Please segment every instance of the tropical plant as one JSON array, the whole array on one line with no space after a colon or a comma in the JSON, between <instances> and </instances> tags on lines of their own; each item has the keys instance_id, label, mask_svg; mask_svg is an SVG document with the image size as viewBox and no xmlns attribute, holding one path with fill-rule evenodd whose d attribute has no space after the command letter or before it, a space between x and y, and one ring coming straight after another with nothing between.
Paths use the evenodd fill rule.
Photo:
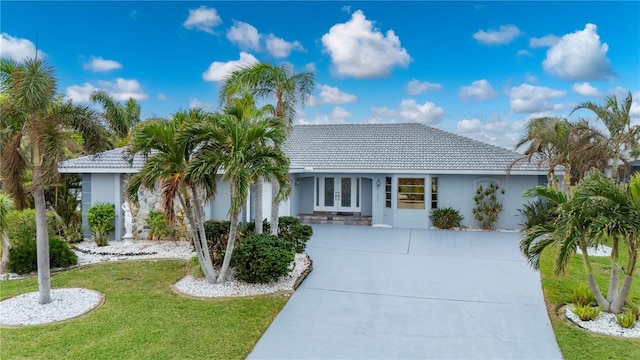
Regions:
<instances>
[{"instance_id":1,"label":"tropical plant","mask_svg":"<svg viewBox=\"0 0 640 360\"><path fill-rule=\"evenodd\" d=\"M294 245L290 242L274 235L260 234L256 234L246 237L236 248L233 255L235 266L234 268L238 279L251 283L265 283L276 280L282 276L286 275L291 271L290 266L295 257L295 252Z\"/></svg>"},{"instance_id":2,"label":"tropical plant","mask_svg":"<svg viewBox=\"0 0 640 360\"><path fill-rule=\"evenodd\" d=\"M124 104L117 101L104 90L98 90L91 93L90 100L95 104L100 104L103 108L102 118L108 127L116 143L120 145L124 145L131 129L140 122L140 107L136 100L131 98Z\"/></svg>"},{"instance_id":3,"label":"tropical plant","mask_svg":"<svg viewBox=\"0 0 640 360\"><path fill-rule=\"evenodd\" d=\"M580 109L586 109L592 111L603 123L608 131L608 146L612 154L611 177L614 181L619 182L619 168L621 162L626 163L624 156L625 151L629 151L632 157L636 157L640 156L640 125L631 125L630 113L633 101L631 92L630 91L624 100L620 105L615 95L607 96L603 105L599 105L592 102L584 102L576 106L572 111L572 113Z\"/></svg>"},{"instance_id":4,"label":"tropical plant","mask_svg":"<svg viewBox=\"0 0 640 360\"><path fill-rule=\"evenodd\" d=\"M154 189L158 183L161 189L162 205L166 218L173 221L175 217L175 203L176 197L184 210L190 226L191 235L200 265L208 282L215 283L216 273L213 267L206 239L203 221L204 213L202 201L212 198L215 191L215 172L204 174L197 179L187 178L187 169L199 144L188 136L183 136L184 131L192 124L198 124L206 121L212 116L200 109L192 109L188 111L179 111L174 114L171 120L159 119L148 120L133 128L131 136L131 143L126 151L131 160L138 153L146 159L143 168L129 179L126 190L128 198L134 203L138 203L138 193L140 188Z\"/></svg>"},{"instance_id":5,"label":"tropical plant","mask_svg":"<svg viewBox=\"0 0 640 360\"><path fill-rule=\"evenodd\" d=\"M473 198L475 205L472 211L474 217L478 222L482 229L493 229L498 218L503 209L503 205L499 195L503 195L505 191L499 187L496 183L492 183L485 188L481 185L479 185Z\"/></svg>"},{"instance_id":6,"label":"tropical plant","mask_svg":"<svg viewBox=\"0 0 640 360\"><path fill-rule=\"evenodd\" d=\"M115 205L110 203L105 203L97 202L88 210L87 219L90 230L93 232L95 241L98 246L104 246L108 245L108 234L115 229L114 221L115 219Z\"/></svg>"},{"instance_id":7,"label":"tropical plant","mask_svg":"<svg viewBox=\"0 0 640 360\"><path fill-rule=\"evenodd\" d=\"M465 218L460 214L459 210L448 207L446 208L441 208L433 209L430 214L429 217L432 222L433 226L439 229L450 229L458 227L461 227L461 221Z\"/></svg>"},{"instance_id":8,"label":"tropical plant","mask_svg":"<svg viewBox=\"0 0 640 360\"><path fill-rule=\"evenodd\" d=\"M263 99L275 101L275 106L268 107L271 111L272 116L278 118L289 129L293 124L296 112L295 108L298 104L304 106L310 96L315 84L315 77L313 72L307 71L295 74L289 65L278 66L266 63L259 63L236 70L225 80L220 92L220 99L222 103L229 103L230 99L237 97L243 98L247 94ZM279 204L281 200L276 200L279 191L277 182L272 184L271 233L275 235L278 231ZM258 179L256 186L256 225L262 221L262 180ZM261 233L261 228L256 226L257 233Z\"/></svg>"},{"instance_id":9,"label":"tropical plant","mask_svg":"<svg viewBox=\"0 0 640 360\"><path fill-rule=\"evenodd\" d=\"M590 305L576 304L572 312L576 315L583 321L590 321L596 319L600 313L602 309L599 307L595 307Z\"/></svg>"},{"instance_id":10,"label":"tropical plant","mask_svg":"<svg viewBox=\"0 0 640 360\"><path fill-rule=\"evenodd\" d=\"M541 199L537 199L536 201L525 203L522 209L517 209L524 218L524 222L520 224L524 229L528 229L534 226L549 223L553 221L556 216L555 212L556 208L548 202Z\"/></svg>"},{"instance_id":11,"label":"tropical plant","mask_svg":"<svg viewBox=\"0 0 640 360\"><path fill-rule=\"evenodd\" d=\"M565 272L572 257L578 247L581 251L588 284L598 306L606 312L621 313L631 288L638 252L638 240L640 229L640 173L633 176L627 188L621 188L599 172L587 175L576 188L573 196L569 197L562 192L545 186L538 186L526 191L525 197L545 197L557 210L557 216L552 222L536 225L523 231L520 248L532 267L539 268L540 255L547 246L554 245L557 250L554 263L554 270L556 274ZM601 245L604 241L611 245L611 261L609 286L605 299L595 280L588 254L588 247ZM621 245L629 254L627 266L621 267L618 263L618 256ZM624 274L622 286L618 289L620 268Z\"/></svg>"},{"instance_id":12,"label":"tropical plant","mask_svg":"<svg viewBox=\"0 0 640 360\"><path fill-rule=\"evenodd\" d=\"M5 272L8 263L10 259L10 251L11 245L8 237L6 231L9 225L7 219L9 212L13 210L14 206L12 199L6 194L0 191L0 236L2 243L2 254L0 264L0 273Z\"/></svg>"},{"instance_id":13,"label":"tropical plant","mask_svg":"<svg viewBox=\"0 0 640 360\"><path fill-rule=\"evenodd\" d=\"M51 303L50 286L49 245L46 218L45 190L56 183L58 176L58 163L65 159L65 149L69 146L74 146L71 135L74 131L82 136L84 148L90 153L102 152L110 147L106 130L102 127L96 114L87 107L75 105L70 101L65 102L56 96L56 82L52 68L38 58L25 60L22 64L2 58L0 65L0 89L3 98L0 116L3 134L0 138L0 174L3 180L3 187L12 197L17 208L25 208L28 191L23 181L30 170L33 180L29 192L33 197L37 223L38 277L40 304Z\"/></svg>"},{"instance_id":14,"label":"tropical plant","mask_svg":"<svg viewBox=\"0 0 640 360\"><path fill-rule=\"evenodd\" d=\"M252 104L237 102L226 108L224 113L219 113L191 127L183 133L184 137L196 141L200 148L193 161L189 164L188 177L189 181L199 181L203 178L224 171L222 178L230 183L230 230L222 266L216 282L221 284L224 280L232 257L239 221L239 214L246 201L250 184L254 183L260 176L267 179L275 179L281 187L276 200L280 200L288 196L290 189L288 173L289 167L289 160L280 148L286 137L286 128L276 117L255 121L257 110Z\"/></svg>"},{"instance_id":15,"label":"tropical plant","mask_svg":"<svg viewBox=\"0 0 640 360\"><path fill-rule=\"evenodd\" d=\"M621 314L616 314L616 319L619 325L624 328L632 328L635 324L637 320L637 315L631 312L625 312Z\"/></svg>"},{"instance_id":16,"label":"tropical plant","mask_svg":"<svg viewBox=\"0 0 640 360\"><path fill-rule=\"evenodd\" d=\"M570 297L570 302L576 305L580 304L584 306L588 305L595 304L595 299L589 288L585 284L581 284L572 290Z\"/></svg>"},{"instance_id":17,"label":"tropical plant","mask_svg":"<svg viewBox=\"0 0 640 360\"><path fill-rule=\"evenodd\" d=\"M149 234L149 239L153 241L153 238L158 239L171 235L173 232L167 221L163 212L156 210L151 210L148 214L145 220L151 230Z\"/></svg>"}]
</instances>

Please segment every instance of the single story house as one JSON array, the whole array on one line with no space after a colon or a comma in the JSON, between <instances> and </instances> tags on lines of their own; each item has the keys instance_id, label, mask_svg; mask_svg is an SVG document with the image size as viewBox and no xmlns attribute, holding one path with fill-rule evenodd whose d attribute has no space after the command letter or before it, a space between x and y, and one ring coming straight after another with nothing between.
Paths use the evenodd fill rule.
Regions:
<instances>
[{"instance_id":1,"label":"single story house","mask_svg":"<svg viewBox=\"0 0 640 360\"><path fill-rule=\"evenodd\" d=\"M522 154L414 122L393 124L360 124L294 125L284 148L291 160L290 177L292 188L291 196L281 204L280 215L301 216L304 221L334 223L347 222L351 218L363 219L367 224L409 228L430 228L429 215L432 209L446 207L458 208L464 217L463 226L476 227L472 211L476 189L481 185L497 184L506 192L500 197L505 207L496 225L501 228L518 228L522 220L518 211L526 201L522 196L525 189L547 182L546 169L524 162L513 167L509 176L505 175L507 166ZM99 202L113 203L118 210L124 200L123 192L128 176L141 168L144 160L137 156L131 165L122 156L124 148L107 151L98 157L87 156L62 162L59 168L61 172L82 174L82 210L86 235L86 213L92 204ZM229 206L228 185L220 181L216 198L206 205L206 218L226 219ZM263 215L269 219L271 196L270 185L266 183L263 192ZM244 220L252 219L254 202L250 196L242 215ZM144 206L151 208L158 205L157 199L149 201L142 196L138 225ZM114 238L121 239L123 232L122 226L117 226ZM122 224L123 212L117 211L117 224Z\"/></svg>"}]
</instances>

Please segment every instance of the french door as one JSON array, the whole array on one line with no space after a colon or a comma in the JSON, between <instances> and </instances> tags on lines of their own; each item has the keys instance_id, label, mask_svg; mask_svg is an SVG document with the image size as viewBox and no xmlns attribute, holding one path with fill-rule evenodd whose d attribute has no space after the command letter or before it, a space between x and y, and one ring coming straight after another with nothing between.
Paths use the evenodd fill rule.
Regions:
<instances>
[{"instance_id":1,"label":"french door","mask_svg":"<svg viewBox=\"0 0 640 360\"><path fill-rule=\"evenodd\" d=\"M360 200L361 186L359 177L343 176L320 176L315 178L314 207L314 211L349 212L360 212Z\"/></svg>"}]
</instances>

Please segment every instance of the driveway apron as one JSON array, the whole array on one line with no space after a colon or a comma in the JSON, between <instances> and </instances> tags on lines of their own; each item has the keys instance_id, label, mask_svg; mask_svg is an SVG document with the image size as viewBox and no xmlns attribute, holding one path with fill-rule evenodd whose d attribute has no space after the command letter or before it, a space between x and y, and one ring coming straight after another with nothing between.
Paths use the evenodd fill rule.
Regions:
<instances>
[{"instance_id":1,"label":"driveway apron","mask_svg":"<svg viewBox=\"0 0 640 360\"><path fill-rule=\"evenodd\" d=\"M295 293L256 345L248 359L562 359L545 307L539 275L530 269L518 250L519 233L426 230L327 225L314 225L314 234L306 249L314 263L313 271Z\"/></svg>"}]
</instances>

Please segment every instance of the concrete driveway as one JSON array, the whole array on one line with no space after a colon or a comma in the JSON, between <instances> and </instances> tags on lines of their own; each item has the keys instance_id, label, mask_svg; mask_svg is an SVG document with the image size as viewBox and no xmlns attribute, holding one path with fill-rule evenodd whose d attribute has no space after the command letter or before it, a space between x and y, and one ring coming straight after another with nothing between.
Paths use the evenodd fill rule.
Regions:
<instances>
[{"instance_id":1,"label":"concrete driveway","mask_svg":"<svg viewBox=\"0 0 640 360\"><path fill-rule=\"evenodd\" d=\"M249 355L250 359L562 359L545 307L538 273L530 270L517 248L519 233L471 232L380 228L328 225L314 225L314 236L306 248L314 263L313 271L288 302Z\"/></svg>"}]
</instances>

